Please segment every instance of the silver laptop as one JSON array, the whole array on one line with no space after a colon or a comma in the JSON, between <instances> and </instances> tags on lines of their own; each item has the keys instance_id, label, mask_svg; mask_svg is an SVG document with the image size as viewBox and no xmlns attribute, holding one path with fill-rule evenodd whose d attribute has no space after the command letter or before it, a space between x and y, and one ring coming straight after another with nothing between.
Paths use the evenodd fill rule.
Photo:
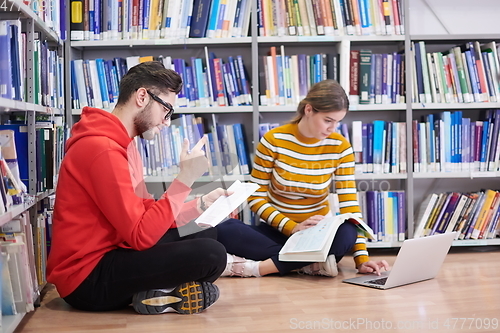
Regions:
<instances>
[{"instance_id":1,"label":"silver laptop","mask_svg":"<svg viewBox=\"0 0 500 333\"><path fill-rule=\"evenodd\" d=\"M343 280L343 282L381 289L387 289L422 281L434 278L438 273L455 237L458 232L453 232L412 239L404 241L400 249L395 262L391 270L387 272L381 272L381 276L371 274Z\"/></svg>"}]
</instances>

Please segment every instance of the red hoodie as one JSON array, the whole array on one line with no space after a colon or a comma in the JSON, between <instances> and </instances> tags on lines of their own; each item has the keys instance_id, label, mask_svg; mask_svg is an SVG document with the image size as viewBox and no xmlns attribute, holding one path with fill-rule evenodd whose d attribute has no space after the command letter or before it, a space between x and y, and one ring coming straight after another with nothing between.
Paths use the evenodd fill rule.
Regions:
<instances>
[{"instance_id":1,"label":"red hoodie","mask_svg":"<svg viewBox=\"0 0 500 333\"><path fill-rule=\"evenodd\" d=\"M73 126L71 138L66 142L66 154L62 163L59 175L54 210L52 244L47 266L47 280L55 285L61 297L65 297L75 290L91 272L105 253L119 247L145 250L155 245L168 229L185 223L199 215L195 200L188 203L183 203L192 189L176 179L159 200L155 201L147 192L143 179L142 163L136 147L120 120L113 114L99 109L84 107L81 120Z\"/></svg>"}]
</instances>

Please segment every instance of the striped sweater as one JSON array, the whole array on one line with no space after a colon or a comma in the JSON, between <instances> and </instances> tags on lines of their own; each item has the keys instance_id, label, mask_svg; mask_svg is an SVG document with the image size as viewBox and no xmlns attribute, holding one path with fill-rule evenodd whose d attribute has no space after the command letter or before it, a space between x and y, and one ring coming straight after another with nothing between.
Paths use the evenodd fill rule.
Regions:
<instances>
[{"instance_id":1,"label":"striped sweater","mask_svg":"<svg viewBox=\"0 0 500 333\"><path fill-rule=\"evenodd\" d=\"M329 189L333 181L338 195L341 213L353 213L362 217L357 200L356 187L354 176L354 157L352 149L348 141L341 135L337 133L331 134L328 138L321 140L305 137L299 133L298 124L288 124L272 129L263 136L257 148L251 177L251 181L259 184L260 188L248 199L251 210L263 220L289 237L293 229L297 224L314 215L326 215L330 210L328 199ZM366 238L360 234L353 249L354 258L357 266L369 260L366 245Z\"/></svg>"}]
</instances>

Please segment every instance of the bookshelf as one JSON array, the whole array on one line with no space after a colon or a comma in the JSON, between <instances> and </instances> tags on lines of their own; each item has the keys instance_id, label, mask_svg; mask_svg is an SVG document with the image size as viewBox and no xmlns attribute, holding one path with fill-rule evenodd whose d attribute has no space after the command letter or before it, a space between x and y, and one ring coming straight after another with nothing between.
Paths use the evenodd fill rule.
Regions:
<instances>
[{"instance_id":1,"label":"bookshelf","mask_svg":"<svg viewBox=\"0 0 500 333\"><path fill-rule=\"evenodd\" d=\"M412 121L430 113L462 110L477 119L476 111L500 108L500 102L464 103L415 102L412 93L415 76L412 70L414 63L412 43L421 41L425 42L429 52L442 52L468 41L490 42L500 40L494 16L489 9L496 8L494 0L483 0L482 6L472 6L466 1L439 0L431 2L423 0L401 0L404 19L403 29L407 34L377 35L272 36L262 34L261 25L250 24L249 37L219 38L174 38L141 40L71 41L71 59L92 59L119 54L125 57L131 55L169 55L186 59L193 55L202 57L202 50L205 45L223 59L230 55L242 54L251 80L252 105L241 106L186 108L176 108L176 114L194 114L209 119L213 113L218 120L225 124L240 122L244 124L249 151L255 149L259 139L259 123L266 122L282 123L291 118L296 108L296 104L280 105L261 105L261 96L266 94L266 83L263 57L267 55L271 47L280 48L282 44L287 55L302 53L310 55L318 53L331 53L339 55L338 81L349 93L350 77L350 52L369 49L375 54L395 54L402 51L405 55L404 72L405 89L404 100L388 104L352 104L345 120L351 132L352 121L371 122L375 120L382 120L405 123L407 172L398 173L356 173L356 179L365 184L371 182L378 184L387 181L391 189L402 190L406 192L406 213L407 237L412 238L419 208L426 196L433 191L461 191L478 190L491 186L491 181L500 175L500 171L415 172L413 168ZM172 177L151 176L146 179L149 188L162 191L162 184L171 181ZM483 245L497 244L496 240L455 241L454 246ZM261 13L258 2L252 2L251 20L256 23ZM399 247L400 242L380 242L368 245L372 247ZM215 177L203 177L199 182L205 184L213 181ZM230 176L230 179L248 180L248 176ZM457 16L471 24L458 24ZM74 108L71 113L76 117L81 111Z\"/></svg>"},{"instance_id":2,"label":"bookshelf","mask_svg":"<svg viewBox=\"0 0 500 333\"><path fill-rule=\"evenodd\" d=\"M25 316L26 311L30 311L39 300L40 292L45 285L44 281L35 279L41 267L34 259L45 247L45 243L35 239L39 231L36 222L41 202L54 193L53 186L39 186L50 178L50 183L56 176L55 167L52 173L43 175L38 170L49 170L48 164L41 164L37 159L41 156L43 143L43 153L50 151L53 155L44 155L47 162L56 155L55 142L44 144L50 137L37 137L43 131L49 133L54 127L54 119L63 119L65 114L64 89L63 90L64 70L62 61L64 56L64 29L59 16L64 9L64 2L50 2L51 10L39 8L39 12L34 12L33 1L28 4L20 0L9 0L0 7L0 20L7 33L2 41L8 43L0 47L8 50L9 60L2 58L2 84L12 88L12 95L6 87L0 98L0 130L18 128L20 132L14 131L18 161L20 170L21 179L26 185L26 194L22 203L9 205L4 213L0 213L0 227L13 220L20 219L23 228L21 234L25 245L20 244L27 257L16 256L16 262L26 269L19 276L11 272L10 278L18 278L14 281L22 281L21 275L25 276L32 286L28 288L28 283L21 283L22 299L16 299L16 315L2 315L1 319L0 332L14 332ZM42 119L47 120L52 125L39 123ZM13 66L8 70L4 65ZM2 200L1 204L5 206L6 202ZM7 266L7 259L2 263ZM3 244L2 248L10 246Z\"/></svg>"}]
</instances>

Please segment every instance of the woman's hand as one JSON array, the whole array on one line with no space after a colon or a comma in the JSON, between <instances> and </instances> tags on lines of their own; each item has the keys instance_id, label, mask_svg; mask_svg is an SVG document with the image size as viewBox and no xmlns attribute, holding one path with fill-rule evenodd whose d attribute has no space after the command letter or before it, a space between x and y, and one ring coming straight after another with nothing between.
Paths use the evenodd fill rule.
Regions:
<instances>
[{"instance_id":1,"label":"woman's hand","mask_svg":"<svg viewBox=\"0 0 500 333\"><path fill-rule=\"evenodd\" d=\"M306 229L314 226L320 221L325 218L324 216L320 215L315 215L310 217L304 221L296 225L292 231L292 235L293 234L301 230L305 230Z\"/></svg>"},{"instance_id":2,"label":"woman's hand","mask_svg":"<svg viewBox=\"0 0 500 333\"><path fill-rule=\"evenodd\" d=\"M391 269L390 268L389 264L384 260L380 260L382 261L370 261L362 263L358 268L358 272L361 273L374 273L380 276L380 272L382 268L387 271Z\"/></svg>"}]
</instances>

